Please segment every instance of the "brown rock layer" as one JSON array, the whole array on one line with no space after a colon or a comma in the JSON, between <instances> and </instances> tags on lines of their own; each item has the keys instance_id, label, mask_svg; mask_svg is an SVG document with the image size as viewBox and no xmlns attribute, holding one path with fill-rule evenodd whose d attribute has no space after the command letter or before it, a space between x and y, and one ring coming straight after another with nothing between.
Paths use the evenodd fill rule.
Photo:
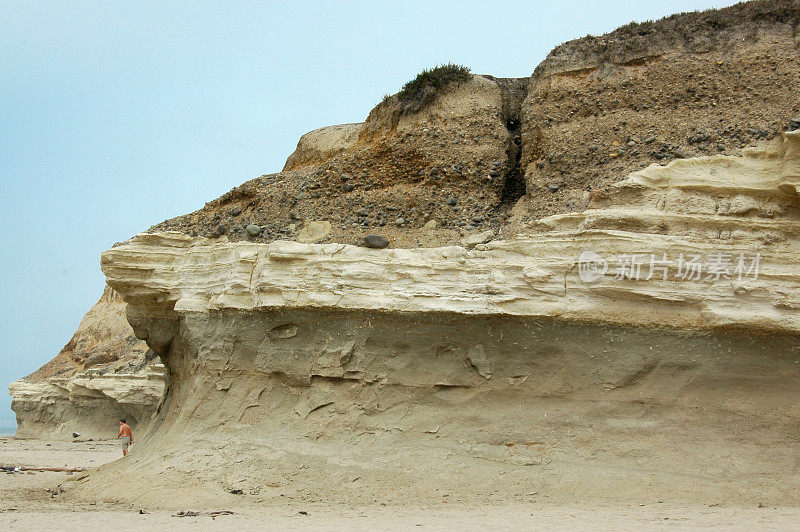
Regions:
<instances>
[{"instance_id":1,"label":"brown rock layer","mask_svg":"<svg viewBox=\"0 0 800 532\"><path fill-rule=\"evenodd\" d=\"M649 164L702 155L739 154L741 149L773 138L786 129L791 118L800 114L800 35L800 3L796 0L771 0L738 4L725 9L676 15L658 21L627 25L606 35L570 41L555 48L533 74L530 91L523 106L523 159L529 197L527 203L531 217L583 209L587 205L589 189L603 189ZM558 191L551 194L549 186L558 186Z\"/></svg>"}]
</instances>

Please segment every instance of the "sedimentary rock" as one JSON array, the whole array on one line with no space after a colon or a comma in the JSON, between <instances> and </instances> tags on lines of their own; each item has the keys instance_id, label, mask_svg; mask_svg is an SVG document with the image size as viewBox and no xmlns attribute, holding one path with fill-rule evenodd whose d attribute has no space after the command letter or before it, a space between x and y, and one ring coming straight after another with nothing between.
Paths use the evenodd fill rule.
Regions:
<instances>
[{"instance_id":1,"label":"sedimentary rock","mask_svg":"<svg viewBox=\"0 0 800 532\"><path fill-rule=\"evenodd\" d=\"M392 96L377 106L363 123L326 128L304 135L282 172L253 179L190 214L163 222L102 254L107 283L123 297L134 333L161 358L169 374L170 390L130 459L95 471L73 491L77 496L135 497L157 503L174 486L195 500L223 502L233 488L260 503L285 496L350 503L417 502L452 494L467 500L528 501L533 492L548 500L592 499L747 504L798 504L796 429L800 416L795 397L800 385L800 241L800 135L789 120L799 114L797 66L798 1L773 0L628 26L606 36L581 38L556 48L528 79L475 76L436 95L429 106L411 114ZM377 232L389 239L363 248ZM134 480L121 488L119 474Z\"/></svg>"},{"instance_id":2,"label":"sedimentary rock","mask_svg":"<svg viewBox=\"0 0 800 532\"><path fill-rule=\"evenodd\" d=\"M800 132L789 132L768 148L746 150L743 157L717 156L676 161L665 167L654 165L617 185L604 208L541 219L535 227L549 230L522 239L475 244L472 251L460 247L378 250L340 244L317 245L280 241L269 244L230 243L192 238L181 233L143 234L103 254L103 268L109 283L136 307L154 300L168 302L174 312L206 312L219 309L326 308L409 312L444 312L543 316L632 325L700 327L731 325L793 333L800 332L798 274L798 206L796 184L800 171ZM588 283L581 280L576 261L585 249L611 256L637 257L636 271L609 269L601 280ZM686 269L694 255L702 256L701 269L678 278L681 255ZM714 255L727 260L713 271L707 271Z\"/></svg>"},{"instance_id":3,"label":"sedimentary rock","mask_svg":"<svg viewBox=\"0 0 800 532\"><path fill-rule=\"evenodd\" d=\"M303 135L298 142L296 150L288 157L285 165L285 169L292 169L311 164L318 164L327 160L347 149L355 145L362 127L361 123L330 126L311 131Z\"/></svg>"},{"instance_id":4,"label":"sedimentary rock","mask_svg":"<svg viewBox=\"0 0 800 532\"><path fill-rule=\"evenodd\" d=\"M125 418L136 428L142 428L154 414L164 397L166 385L165 368L144 342L137 339L125 317L125 304L113 290L106 286L101 298L83 318L74 336L54 359L32 374L11 384L9 391L18 426L16 437L70 438L73 432L79 432L82 438L105 438L114 436L117 423L120 418Z\"/></svg>"},{"instance_id":5,"label":"sedimentary rock","mask_svg":"<svg viewBox=\"0 0 800 532\"><path fill-rule=\"evenodd\" d=\"M463 236L460 231L479 227L499 229L507 212L525 189L508 196L510 174L521 183L517 170L519 114L528 79L508 80L476 75L466 82L454 85L438 95L430 105L415 113L401 113L401 104L391 97L374 108L363 123L328 127L305 134L289 157L282 172L254 178L209 203L198 211L152 226L151 232L180 231L191 235L220 238L219 225L225 226L224 236L231 241L269 242L275 240L296 240L360 244L366 234L378 231L399 247L414 247L457 243ZM438 221L436 229L419 238L419 229L432 219ZM311 236L306 221L331 225ZM266 228L259 235L249 235L245 229L250 223ZM458 194L461 201L457 207L446 204L445 199Z\"/></svg>"},{"instance_id":6,"label":"sedimentary rock","mask_svg":"<svg viewBox=\"0 0 800 532\"><path fill-rule=\"evenodd\" d=\"M289 491L317 490L330 500L367 501L388 481L394 487L380 496L389 500L423 500L441 489L488 500L500 488L504 499L523 496L535 486L557 500L573 498L745 502L754 493L777 504L798 504L792 434L800 416L794 396L800 384L800 272L797 268L800 200L794 187L800 134L792 132L763 149L747 151L743 157L712 157L677 161L636 172L583 213L547 217L530 226L528 237L464 247L378 250L340 244L219 242L175 233L142 234L103 253L102 266L109 284L124 297L135 333L160 355L171 375L173 385L156 429L148 433L139 458L118 468L172 467L178 482L202 471L198 496L222 496L234 476L251 488L275 481ZM91 475L81 493L112 493L115 470ZM583 253L592 252L596 265L587 270ZM199 455L214 456L224 474Z\"/></svg>"},{"instance_id":7,"label":"sedimentary rock","mask_svg":"<svg viewBox=\"0 0 800 532\"><path fill-rule=\"evenodd\" d=\"M797 75L800 4L795 0L744 2L724 9L676 15L657 21L633 23L601 36L591 36L569 41L555 48L533 73L528 94L522 106L522 161L528 193L525 207L533 218L585 208L584 192L590 189L603 189L651 163L696 156L721 154L738 155L741 149L775 137L788 128L790 119L799 112L800 79ZM558 185L558 193L551 193L547 185Z\"/></svg>"},{"instance_id":8,"label":"sedimentary rock","mask_svg":"<svg viewBox=\"0 0 800 532\"><path fill-rule=\"evenodd\" d=\"M144 428L162 402L165 393L166 369L160 364L152 364L134 373L101 373L92 370L77 373L68 377L52 377L36 383L23 379L10 384L9 391L13 398L12 407L16 414L18 426L16 438L70 438L75 431L84 439L106 439L115 437L119 419L123 418L138 428Z\"/></svg>"}]
</instances>

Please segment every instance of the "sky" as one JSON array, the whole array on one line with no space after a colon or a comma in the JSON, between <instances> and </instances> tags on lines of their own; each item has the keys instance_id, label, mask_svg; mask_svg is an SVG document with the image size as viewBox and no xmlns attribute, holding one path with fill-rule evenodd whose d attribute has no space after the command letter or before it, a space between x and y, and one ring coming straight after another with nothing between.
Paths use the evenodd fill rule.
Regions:
<instances>
[{"instance_id":1,"label":"sky","mask_svg":"<svg viewBox=\"0 0 800 532\"><path fill-rule=\"evenodd\" d=\"M71 337L83 315L100 297L105 282L99 267L100 252L156 223L196 209L248 179L279 170L303 133L327 125L362 121L385 94L395 93L421 69L452 61L469 67L476 73L507 77L527 77L555 45L590 34L599 35L628 22L661 18L672 13L732 5L732 1L676 0L474 2L470 1L274 2L21 1L0 0L0 301L0 428L15 425L6 386L50 360Z\"/></svg>"}]
</instances>

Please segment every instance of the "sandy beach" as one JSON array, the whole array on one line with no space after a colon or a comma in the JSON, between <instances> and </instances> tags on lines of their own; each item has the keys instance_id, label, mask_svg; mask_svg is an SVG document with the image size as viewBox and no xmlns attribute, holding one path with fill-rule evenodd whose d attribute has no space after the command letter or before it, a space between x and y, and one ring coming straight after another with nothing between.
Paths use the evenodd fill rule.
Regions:
<instances>
[{"instance_id":1,"label":"sandy beach","mask_svg":"<svg viewBox=\"0 0 800 532\"><path fill-rule=\"evenodd\" d=\"M730 531L756 527L760 529L794 529L800 518L800 508L751 507L747 508L710 506L683 507L666 504L605 506L592 506L576 504L558 505L533 502L481 507L440 503L427 506L382 506L354 507L287 502L282 505L214 507L172 507L167 500L160 508L71 500L67 482L80 477L85 472L22 472L0 474L0 528L26 530L52 529L73 530L106 530L124 521L126 527L135 530L161 529L240 530L279 527L287 530L377 528L392 530L425 529L475 529L488 527L515 530L542 530L588 528L603 530L626 528L651 529L692 529L714 527ZM116 441L47 442L38 440L18 440L3 436L0 440L0 462L4 465L46 467L93 468L120 458L121 454ZM180 512L196 512L197 516L179 517Z\"/></svg>"}]
</instances>

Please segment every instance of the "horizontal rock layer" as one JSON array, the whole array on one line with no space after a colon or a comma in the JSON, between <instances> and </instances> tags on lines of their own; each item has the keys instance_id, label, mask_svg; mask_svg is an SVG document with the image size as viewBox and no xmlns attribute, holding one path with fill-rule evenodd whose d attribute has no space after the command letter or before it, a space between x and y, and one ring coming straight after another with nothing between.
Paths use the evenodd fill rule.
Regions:
<instances>
[{"instance_id":1,"label":"horizontal rock layer","mask_svg":"<svg viewBox=\"0 0 800 532\"><path fill-rule=\"evenodd\" d=\"M78 373L69 377L52 377L40 382L30 382L24 379L12 383L8 389L12 397L12 408L16 414L18 426L15 437L20 438L71 438L74 432L79 433L81 438L105 439L115 437L119 419L125 418L134 427L144 428L162 402L166 391L166 368L160 364L153 364L136 373L120 373L102 374L90 371Z\"/></svg>"},{"instance_id":2,"label":"horizontal rock layer","mask_svg":"<svg viewBox=\"0 0 800 532\"><path fill-rule=\"evenodd\" d=\"M72 432L79 432L83 438L97 438L115 436L119 418L125 418L136 428L151 418L163 399L167 381L165 369L144 342L136 338L125 316L125 302L107 285L100 299L84 317L74 335L57 356L32 374L11 384L9 391L18 426L16 437L72 438Z\"/></svg>"},{"instance_id":3,"label":"horizontal rock layer","mask_svg":"<svg viewBox=\"0 0 800 532\"><path fill-rule=\"evenodd\" d=\"M310 308L362 309L397 312L446 312L532 316L635 325L703 328L725 326L800 333L800 293L797 268L799 220L796 188L799 134L792 132L768 149L752 150L740 158L720 156L672 162L668 167L655 166L634 174L619 186L606 208L543 219L535 227L551 230L513 241L493 241L470 250L459 247L377 250L339 244L318 245L279 241L268 244L232 243L192 238L179 233L143 234L103 254L103 268L109 283L134 305L169 304L176 312L204 312L221 309ZM610 267L595 283L582 281L578 260L583 251L612 256L638 256L640 279L633 279ZM700 256L707 271L681 279L679 259ZM709 270L708 262L718 255L729 263L719 275ZM650 257L673 262L653 273Z\"/></svg>"},{"instance_id":4,"label":"horizontal rock layer","mask_svg":"<svg viewBox=\"0 0 800 532\"><path fill-rule=\"evenodd\" d=\"M170 471L126 487L126 493L155 498L153 486L187 485L196 500L224 501L229 489L242 489L256 501L320 493L329 500L375 502L376 492L383 500L420 502L447 492L474 499L526 499L533 490L552 500L597 499L747 502L754 493L774 504L800 504L793 438L800 414L793 394L800 384L800 301L798 297L798 195L793 187L796 133L741 158L715 157L676 162L635 173L582 213L553 216L530 225L527 238L461 247L374 250L340 244L250 243L195 239L179 233L142 234L103 253L102 266L109 284L127 301L129 323L168 366L172 384L161 414L131 460L101 469L82 484L80 496L123 497L114 479L135 470ZM665 256L674 260L648 279L613 269L615 257ZM758 271L712 270L710 255L759 258ZM681 278L681 259L702 255L703 275ZM588 250L607 261L607 269L585 269L578 257Z\"/></svg>"}]
</instances>

